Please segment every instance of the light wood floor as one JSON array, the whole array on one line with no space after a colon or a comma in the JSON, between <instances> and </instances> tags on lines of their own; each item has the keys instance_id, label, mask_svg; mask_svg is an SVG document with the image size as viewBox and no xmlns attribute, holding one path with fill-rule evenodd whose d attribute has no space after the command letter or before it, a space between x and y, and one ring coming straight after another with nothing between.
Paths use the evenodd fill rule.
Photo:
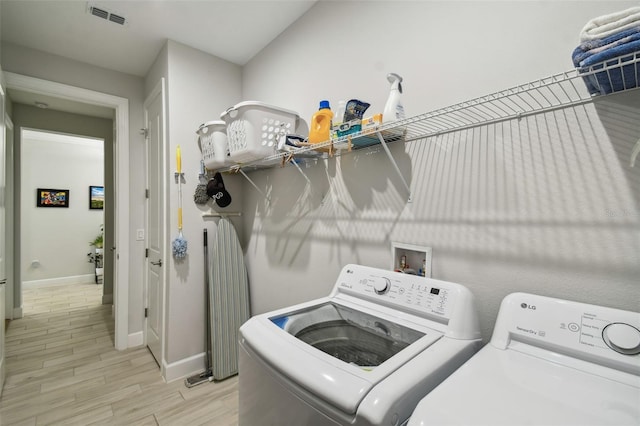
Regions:
<instances>
[{"instance_id":1,"label":"light wood floor","mask_svg":"<svg viewBox=\"0 0 640 426\"><path fill-rule=\"evenodd\" d=\"M93 284L74 284L23 290L23 304L24 318L11 321L6 334L7 377L0 403L0 425L7 425L195 425L236 425L238 402L236 377L218 383L208 382L186 389L182 380L167 384L161 378L159 368L145 346L117 352L114 348L114 326L110 306L100 304L102 286Z\"/></svg>"}]
</instances>

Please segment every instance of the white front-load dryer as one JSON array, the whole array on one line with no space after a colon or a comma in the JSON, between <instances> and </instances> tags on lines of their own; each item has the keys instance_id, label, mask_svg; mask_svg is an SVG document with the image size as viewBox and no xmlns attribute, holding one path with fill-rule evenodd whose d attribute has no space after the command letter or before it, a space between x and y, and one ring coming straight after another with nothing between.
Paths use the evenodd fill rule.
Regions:
<instances>
[{"instance_id":1,"label":"white front-load dryer","mask_svg":"<svg viewBox=\"0 0 640 426\"><path fill-rule=\"evenodd\" d=\"M640 313L523 293L515 293L506 297L502 302L491 341L474 356L420 402L409 422L409 426L446 425L506 425L581 425L640 425Z\"/></svg>"},{"instance_id":2,"label":"white front-load dryer","mask_svg":"<svg viewBox=\"0 0 640 426\"><path fill-rule=\"evenodd\" d=\"M342 270L330 296L253 317L241 327L239 362L239 426L296 425L400 425L406 422L419 400L474 354L481 346L479 325L473 297L468 289L458 284L358 265L347 265Z\"/></svg>"}]
</instances>

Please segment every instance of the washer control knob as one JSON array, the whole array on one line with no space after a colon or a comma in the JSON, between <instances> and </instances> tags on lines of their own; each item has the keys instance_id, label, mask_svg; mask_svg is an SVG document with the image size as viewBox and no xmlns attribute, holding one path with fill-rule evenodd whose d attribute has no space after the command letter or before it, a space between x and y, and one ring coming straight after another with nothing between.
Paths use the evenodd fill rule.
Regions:
<instances>
[{"instance_id":1,"label":"washer control knob","mask_svg":"<svg viewBox=\"0 0 640 426\"><path fill-rule=\"evenodd\" d=\"M375 279L374 280L374 290L377 294L381 295L386 293L390 290L391 284L389 279L384 277L379 277Z\"/></svg>"},{"instance_id":2,"label":"washer control knob","mask_svg":"<svg viewBox=\"0 0 640 426\"><path fill-rule=\"evenodd\" d=\"M640 353L640 330L626 323L611 323L604 328L602 332L603 341L613 350L619 353L627 355L635 355Z\"/></svg>"}]
</instances>

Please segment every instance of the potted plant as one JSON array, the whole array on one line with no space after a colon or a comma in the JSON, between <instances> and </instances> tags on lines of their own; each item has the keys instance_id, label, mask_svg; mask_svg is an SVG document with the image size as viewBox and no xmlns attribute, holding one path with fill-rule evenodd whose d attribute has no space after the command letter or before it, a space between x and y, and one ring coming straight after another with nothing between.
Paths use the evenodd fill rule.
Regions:
<instances>
[{"instance_id":1,"label":"potted plant","mask_svg":"<svg viewBox=\"0 0 640 426\"><path fill-rule=\"evenodd\" d=\"M95 247L96 254L101 254L103 251L104 240L103 229L103 225L100 226L100 231L101 231L94 239L94 240L89 243L90 245Z\"/></svg>"},{"instance_id":2,"label":"potted plant","mask_svg":"<svg viewBox=\"0 0 640 426\"><path fill-rule=\"evenodd\" d=\"M95 237L93 241L89 242L90 245L95 247L95 254L89 254L90 259L95 265L95 278L96 284L99 283L102 278L104 271L103 263L103 259L104 233L104 229L103 225L100 225L100 233Z\"/></svg>"}]
</instances>

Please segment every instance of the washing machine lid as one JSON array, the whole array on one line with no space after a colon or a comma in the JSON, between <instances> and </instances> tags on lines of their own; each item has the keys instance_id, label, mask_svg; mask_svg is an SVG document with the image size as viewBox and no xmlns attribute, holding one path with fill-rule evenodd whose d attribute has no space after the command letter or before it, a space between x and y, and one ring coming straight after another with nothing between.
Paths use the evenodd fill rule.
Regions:
<instances>
[{"instance_id":1,"label":"washing machine lid","mask_svg":"<svg viewBox=\"0 0 640 426\"><path fill-rule=\"evenodd\" d=\"M498 349L490 345L486 346L422 400L412 415L409 426L428 425L467 425L471 424L498 425L530 424L559 425L640 425L640 378L636 375L550 352L532 348L520 343L516 343L506 350Z\"/></svg>"},{"instance_id":2,"label":"washing machine lid","mask_svg":"<svg viewBox=\"0 0 640 426\"><path fill-rule=\"evenodd\" d=\"M369 309L343 301L337 304L335 299L324 298L294 307L291 311L281 310L273 313L254 316L241 327L241 344L247 345L271 367L288 379L308 392L346 413L355 414L361 401L374 386L389 375L442 338L443 334L418 324L413 324L403 318L395 318L386 312Z\"/></svg>"}]
</instances>

